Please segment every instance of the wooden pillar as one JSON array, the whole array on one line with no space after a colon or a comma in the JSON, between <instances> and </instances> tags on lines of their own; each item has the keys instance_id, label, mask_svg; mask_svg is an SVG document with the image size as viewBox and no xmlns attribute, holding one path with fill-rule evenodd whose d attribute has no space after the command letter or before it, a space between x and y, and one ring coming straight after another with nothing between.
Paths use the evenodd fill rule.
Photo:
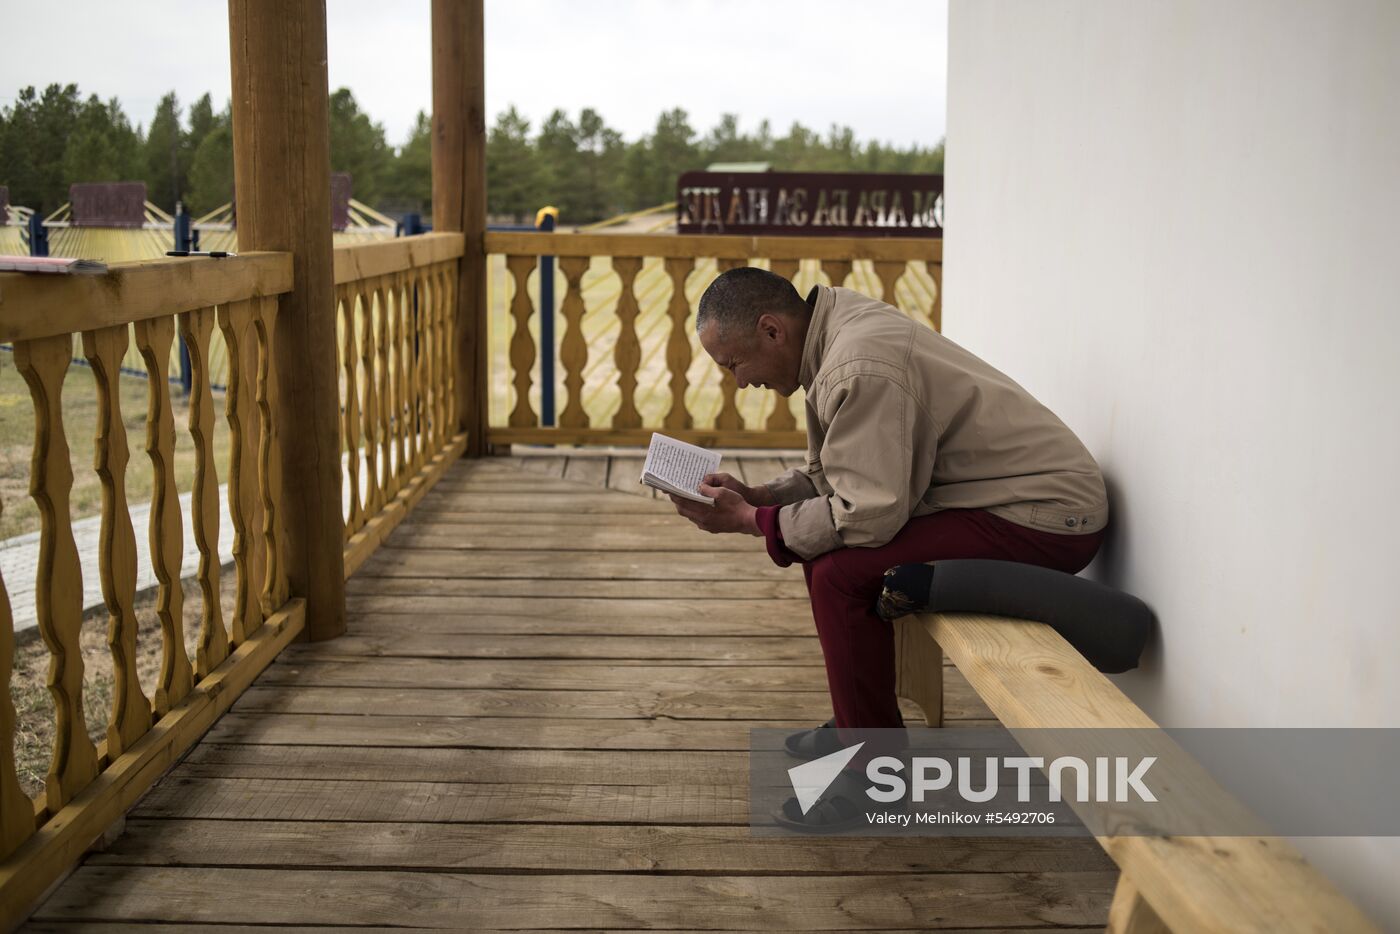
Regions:
<instances>
[{"instance_id":1,"label":"wooden pillar","mask_svg":"<svg viewBox=\"0 0 1400 934\"><path fill-rule=\"evenodd\" d=\"M289 251L294 256L294 289L281 298L272 335L271 408L277 457L272 466L280 476L274 493L282 536L282 562L291 596L307 598L306 637L314 641L339 636L345 630L344 540L341 498L341 466L329 171L329 116L325 8L323 0L229 0L237 232L239 251Z\"/></svg>"},{"instance_id":2,"label":"wooden pillar","mask_svg":"<svg viewBox=\"0 0 1400 934\"><path fill-rule=\"evenodd\" d=\"M435 231L459 231L465 234L465 252L460 263L453 341L456 387L457 430L468 432L466 456L486 454L485 433L488 424L486 262L483 243L486 223L484 60L483 0L431 0L433 97L432 150L433 224Z\"/></svg>"}]
</instances>

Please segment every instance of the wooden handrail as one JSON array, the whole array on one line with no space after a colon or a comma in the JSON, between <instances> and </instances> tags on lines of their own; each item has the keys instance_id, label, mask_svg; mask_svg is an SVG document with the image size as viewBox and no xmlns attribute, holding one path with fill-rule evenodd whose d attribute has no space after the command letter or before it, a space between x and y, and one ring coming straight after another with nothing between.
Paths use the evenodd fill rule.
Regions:
<instances>
[{"instance_id":1,"label":"wooden handrail","mask_svg":"<svg viewBox=\"0 0 1400 934\"><path fill-rule=\"evenodd\" d=\"M293 262L289 253L263 252L224 258L174 258L113 264L107 273L99 275L44 276L24 273L0 273L0 342L14 342L74 333L171 315L249 298L284 294L292 288Z\"/></svg>"},{"instance_id":2,"label":"wooden handrail","mask_svg":"<svg viewBox=\"0 0 1400 934\"><path fill-rule=\"evenodd\" d=\"M464 252L465 237L462 233L440 232L350 246L339 246L334 249L334 283L339 285L418 268L461 257Z\"/></svg>"},{"instance_id":3,"label":"wooden handrail","mask_svg":"<svg viewBox=\"0 0 1400 934\"><path fill-rule=\"evenodd\" d=\"M746 260L755 258L781 259L924 261L942 265L942 239L760 236L753 237L710 235L543 233L520 232L488 232L485 237L485 251L489 254L575 256L678 257L705 257Z\"/></svg>"},{"instance_id":4,"label":"wooden handrail","mask_svg":"<svg viewBox=\"0 0 1400 934\"><path fill-rule=\"evenodd\" d=\"M1100 843L1123 872L1109 930L1170 931L1376 931L1375 926L1285 840L1266 836L1228 837L1175 836L1164 834L1098 836ZM990 709L1030 755L1037 755L1037 729L1130 730L1157 735L1159 726L1049 626L1036 622L965 614L930 614L899 620L900 693L920 702L931 724L938 724L937 701L912 691L908 669L926 669L942 648ZM1195 796L1212 801L1212 809L1247 813L1164 734L1152 739L1153 749L1166 750ZM906 660L916 650L923 660L911 666ZM1075 804L1076 811L1096 806Z\"/></svg>"}]
</instances>

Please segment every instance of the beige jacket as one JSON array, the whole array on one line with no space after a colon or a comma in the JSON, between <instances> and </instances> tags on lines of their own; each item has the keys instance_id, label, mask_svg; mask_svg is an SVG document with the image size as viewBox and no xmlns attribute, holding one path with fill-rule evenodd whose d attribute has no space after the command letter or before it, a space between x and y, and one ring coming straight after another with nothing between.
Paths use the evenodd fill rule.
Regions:
<instances>
[{"instance_id":1,"label":"beige jacket","mask_svg":"<svg viewBox=\"0 0 1400 934\"><path fill-rule=\"evenodd\" d=\"M948 339L888 305L848 289L818 286L798 378L806 391L807 463L766 484L781 507L777 517L785 546L806 560L839 547L879 546L891 540L910 518L948 509L979 508L1023 526L1064 534L1092 533L1104 527L1108 517L1107 493L1099 467L1080 440L1048 409L1008 377Z\"/></svg>"}]
</instances>

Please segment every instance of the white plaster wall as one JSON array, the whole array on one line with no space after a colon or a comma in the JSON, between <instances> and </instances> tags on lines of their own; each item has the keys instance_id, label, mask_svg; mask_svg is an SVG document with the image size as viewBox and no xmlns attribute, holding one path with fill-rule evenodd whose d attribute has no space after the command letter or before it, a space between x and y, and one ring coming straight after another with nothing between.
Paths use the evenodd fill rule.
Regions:
<instances>
[{"instance_id":1,"label":"white plaster wall","mask_svg":"<svg viewBox=\"0 0 1400 934\"><path fill-rule=\"evenodd\" d=\"M1140 670L1115 680L1161 723L1175 726L1400 726L1400 4L1293 0L1174 0L1170 3L955 0L950 11L944 331L1014 377L1060 414L1092 449L1110 480L1113 537L1090 573L1142 596L1158 611L1162 634ZM1298 839L1300 848L1379 921L1400 930L1400 839Z\"/></svg>"}]
</instances>

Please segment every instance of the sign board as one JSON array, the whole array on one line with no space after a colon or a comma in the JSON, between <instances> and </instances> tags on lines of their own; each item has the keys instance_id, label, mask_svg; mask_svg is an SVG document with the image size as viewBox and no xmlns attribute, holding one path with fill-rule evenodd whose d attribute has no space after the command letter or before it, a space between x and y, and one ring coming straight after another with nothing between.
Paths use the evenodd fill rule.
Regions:
<instances>
[{"instance_id":1,"label":"sign board","mask_svg":"<svg viewBox=\"0 0 1400 934\"><path fill-rule=\"evenodd\" d=\"M71 208L71 223L76 227L142 228L145 220L146 183L142 182L104 182L100 183L75 183L70 186L69 197Z\"/></svg>"},{"instance_id":2,"label":"sign board","mask_svg":"<svg viewBox=\"0 0 1400 934\"><path fill-rule=\"evenodd\" d=\"M711 234L898 237L942 237L943 175L930 174L859 173L699 172L684 172L678 180L677 217L679 234Z\"/></svg>"}]
</instances>

